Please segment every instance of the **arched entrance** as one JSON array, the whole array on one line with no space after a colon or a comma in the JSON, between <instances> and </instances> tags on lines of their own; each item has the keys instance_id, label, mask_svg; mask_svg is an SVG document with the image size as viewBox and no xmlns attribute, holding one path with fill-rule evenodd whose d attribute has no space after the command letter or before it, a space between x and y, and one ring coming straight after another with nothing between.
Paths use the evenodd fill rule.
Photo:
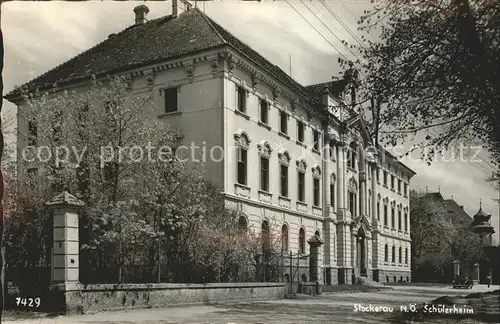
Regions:
<instances>
[{"instance_id":1,"label":"arched entrance","mask_svg":"<svg viewBox=\"0 0 500 324\"><path fill-rule=\"evenodd\" d=\"M356 248L357 256L356 260L357 260L356 266L359 269L360 275L366 277L367 275L366 253L366 235L364 230L363 227L360 227L357 233L357 244Z\"/></svg>"}]
</instances>

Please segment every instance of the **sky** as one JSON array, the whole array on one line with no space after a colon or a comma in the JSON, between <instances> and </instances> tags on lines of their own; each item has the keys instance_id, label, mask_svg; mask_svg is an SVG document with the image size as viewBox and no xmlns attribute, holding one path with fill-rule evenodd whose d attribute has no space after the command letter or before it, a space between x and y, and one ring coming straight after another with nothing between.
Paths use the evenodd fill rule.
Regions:
<instances>
[{"instance_id":1,"label":"sky","mask_svg":"<svg viewBox=\"0 0 500 324\"><path fill-rule=\"evenodd\" d=\"M329 81L341 71L336 60L340 57L352 57L349 51L342 43L342 39L354 44L353 36L361 37L356 23L365 10L370 9L370 2L362 0L326 0L329 10L319 1L275 1L249 2L225 1L198 2L198 7L218 23L288 73L301 84L306 85ZM2 3L1 22L4 35L5 65L3 73L5 93L73 57L107 38L109 34L118 32L134 23L133 7L145 3L150 9L147 19L154 19L171 13L171 2L148 1L134 2L88 1L84 2L12 2ZM477 157L452 161L438 161L429 166L419 159L402 160L418 174L412 180L411 188L432 192L440 191L446 200L452 197L472 216L478 211L480 199L484 211L492 214L492 222L496 231L495 238L498 243L500 205L493 201L500 193L484 180L494 169L486 162L487 154L482 150ZM4 116L15 116L16 106L4 100ZM7 137L10 143L14 137Z\"/></svg>"}]
</instances>

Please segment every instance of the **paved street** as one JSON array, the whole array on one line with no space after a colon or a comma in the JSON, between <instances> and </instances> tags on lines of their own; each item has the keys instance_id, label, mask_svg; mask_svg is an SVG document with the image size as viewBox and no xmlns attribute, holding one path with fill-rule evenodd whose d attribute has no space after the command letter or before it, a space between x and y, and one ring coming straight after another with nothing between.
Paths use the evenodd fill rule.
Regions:
<instances>
[{"instance_id":1,"label":"paved street","mask_svg":"<svg viewBox=\"0 0 500 324\"><path fill-rule=\"evenodd\" d=\"M64 323L71 324L125 324L130 323L147 324L188 323L192 324L211 323L217 324L270 323L282 324L289 323L305 324L332 323L343 323L347 324L364 323L387 323L390 315L382 313L366 313L354 312L354 304L361 304L365 306L374 305L394 307L394 311L399 310L400 305L408 305L412 303L421 303L445 295L454 296L500 289L499 285L488 288L483 285L478 285L469 290L463 290L441 287L396 286L393 291L384 291L356 293L332 293L300 300L280 300L252 303L237 303L209 306L195 306L106 312L93 315L87 315L20 321L3 321L7 324L15 323L28 324L60 324ZM460 320L460 314L454 320L433 321L433 323L481 323L467 320Z\"/></svg>"}]
</instances>

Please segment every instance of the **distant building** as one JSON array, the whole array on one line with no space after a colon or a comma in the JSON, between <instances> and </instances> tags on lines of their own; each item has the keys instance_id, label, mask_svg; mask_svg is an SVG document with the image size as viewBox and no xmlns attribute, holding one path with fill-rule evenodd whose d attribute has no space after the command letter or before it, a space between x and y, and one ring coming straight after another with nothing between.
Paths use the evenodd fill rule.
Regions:
<instances>
[{"instance_id":1,"label":"distant building","mask_svg":"<svg viewBox=\"0 0 500 324\"><path fill-rule=\"evenodd\" d=\"M426 196L434 200L439 202L443 205L447 212L450 220L451 220L452 224L456 225L469 226L470 222L472 221L472 217L465 211L463 205L459 205L453 198L448 199L444 199L444 198L440 192L434 192L432 193L427 193Z\"/></svg>"},{"instance_id":2,"label":"distant building","mask_svg":"<svg viewBox=\"0 0 500 324\"><path fill-rule=\"evenodd\" d=\"M473 232L478 233L482 240L483 244L489 246L493 245L492 235L495 233L494 229L490 222L491 214L486 214L482 209L481 203L480 206L479 211L474 215L474 219L470 226Z\"/></svg>"}]
</instances>

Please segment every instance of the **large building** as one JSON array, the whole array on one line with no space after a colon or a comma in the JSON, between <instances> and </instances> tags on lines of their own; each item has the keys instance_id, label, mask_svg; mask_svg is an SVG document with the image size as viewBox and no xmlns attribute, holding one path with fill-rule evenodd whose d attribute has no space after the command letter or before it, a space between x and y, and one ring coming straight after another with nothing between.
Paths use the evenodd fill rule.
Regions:
<instances>
[{"instance_id":1,"label":"large building","mask_svg":"<svg viewBox=\"0 0 500 324\"><path fill-rule=\"evenodd\" d=\"M59 89L81 89L87 85L92 75L117 74L127 76L132 90L138 93L155 88L157 118L183 131L182 145L200 145L223 148L222 159L206 162L206 178L221 186L229 204L237 205L247 216L240 220L243 225L259 230L269 227L282 234L284 251L309 255L307 240L316 234L323 242L320 259L321 280L330 284L351 282L353 276L365 276L381 282L411 280L410 255L409 187L414 172L380 147L376 158L364 153L373 143L362 117L349 108L342 99L347 81L331 82L308 86L300 85L284 72L223 28L198 9L194 9L146 22L147 6L135 7L136 23L101 43L29 82L26 86L48 89L57 82ZM23 104L18 91L7 94L6 99L18 104L18 149L28 144L29 126L23 115Z\"/></svg>"}]
</instances>

